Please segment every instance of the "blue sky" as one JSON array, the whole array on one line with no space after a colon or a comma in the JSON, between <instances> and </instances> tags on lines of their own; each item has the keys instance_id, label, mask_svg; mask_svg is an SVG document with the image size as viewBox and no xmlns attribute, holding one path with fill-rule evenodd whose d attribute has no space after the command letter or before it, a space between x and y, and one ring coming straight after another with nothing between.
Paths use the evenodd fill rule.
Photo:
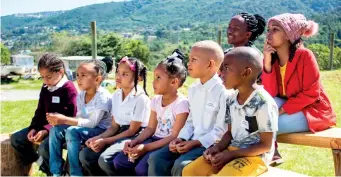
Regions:
<instances>
[{"instance_id":1,"label":"blue sky","mask_svg":"<svg viewBox=\"0 0 341 177\"><path fill-rule=\"evenodd\" d=\"M121 0L0 0L1 4L1 16L13 14L18 13L28 13L37 12L48 11L69 10L78 7L79 7L92 4L102 3L116 1L123 1Z\"/></svg>"}]
</instances>

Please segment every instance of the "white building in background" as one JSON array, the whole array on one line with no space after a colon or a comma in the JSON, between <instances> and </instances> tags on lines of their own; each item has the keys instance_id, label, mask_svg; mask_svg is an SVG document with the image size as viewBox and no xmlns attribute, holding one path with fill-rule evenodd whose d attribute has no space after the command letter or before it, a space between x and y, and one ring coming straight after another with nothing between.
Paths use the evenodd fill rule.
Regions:
<instances>
[{"instance_id":1,"label":"white building in background","mask_svg":"<svg viewBox=\"0 0 341 177\"><path fill-rule=\"evenodd\" d=\"M61 59L63 62L65 67L66 73L68 77L69 80L74 80L76 77L76 70L79 65L84 62L92 59L92 56L68 56L66 57L61 57ZM105 57L99 56L97 56L96 58L97 60L101 60Z\"/></svg>"},{"instance_id":2,"label":"white building in background","mask_svg":"<svg viewBox=\"0 0 341 177\"><path fill-rule=\"evenodd\" d=\"M12 55L11 58L11 65L25 67L26 71L28 69L32 69L34 66L34 57L29 55L19 54L17 55Z\"/></svg>"},{"instance_id":3,"label":"white building in background","mask_svg":"<svg viewBox=\"0 0 341 177\"><path fill-rule=\"evenodd\" d=\"M69 70L74 72L80 64L84 62L92 59L92 56L69 56L65 57L61 57L61 59L64 63L66 71L67 70ZM101 56L97 56L97 60L102 60L104 57Z\"/></svg>"},{"instance_id":4,"label":"white building in background","mask_svg":"<svg viewBox=\"0 0 341 177\"><path fill-rule=\"evenodd\" d=\"M34 72L35 68L34 63L34 57L29 55L24 55L20 54L18 55L12 55L11 58L11 64L9 65L5 65L1 66L1 77L7 77L11 75L19 75L21 76L30 73Z\"/></svg>"}]
</instances>

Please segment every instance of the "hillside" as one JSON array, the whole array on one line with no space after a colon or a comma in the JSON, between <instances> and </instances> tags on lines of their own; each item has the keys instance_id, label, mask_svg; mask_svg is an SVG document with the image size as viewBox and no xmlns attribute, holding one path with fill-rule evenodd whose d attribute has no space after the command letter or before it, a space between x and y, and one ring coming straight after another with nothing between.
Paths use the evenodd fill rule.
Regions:
<instances>
[{"instance_id":1,"label":"hillside","mask_svg":"<svg viewBox=\"0 0 341 177\"><path fill-rule=\"evenodd\" d=\"M227 22L232 15L245 11L252 13L257 13L262 15L267 18L280 13L288 12L303 13L308 16L332 10L336 7L341 6L341 0L318 1L314 0L294 0L290 1L284 0L277 0L273 1L263 0L237 0L239 1L231 0L158 0L135 0L126 2L115 2L86 6L67 11L55 13L51 15L47 15L39 17L20 15L13 15L1 17L2 22L1 29L4 34L23 28L51 27L55 26L61 30L80 30L85 28L89 28L89 22L96 19L99 29L119 31L148 31L163 27L170 29L180 27L191 27L197 25L210 23L214 24Z\"/></svg>"}]
</instances>

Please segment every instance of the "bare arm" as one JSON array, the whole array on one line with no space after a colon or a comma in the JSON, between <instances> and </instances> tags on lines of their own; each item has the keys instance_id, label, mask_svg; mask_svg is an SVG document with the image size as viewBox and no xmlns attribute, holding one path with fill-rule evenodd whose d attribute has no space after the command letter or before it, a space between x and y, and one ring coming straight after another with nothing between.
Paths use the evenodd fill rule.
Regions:
<instances>
[{"instance_id":1,"label":"bare arm","mask_svg":"<svg viewBox=\"0 0 341 177\"><path fill-rule=\"evenodd\" d=\"M145 150L148 151L152 151L156 149L160 148L168 144L173 140L176 139L180 131L184 126L187 118L188 117L188 113L181 113L176 116L176 120L172 129L172 134L164 138L149 144L145 145Z\"/></svg>"}]
</instances>

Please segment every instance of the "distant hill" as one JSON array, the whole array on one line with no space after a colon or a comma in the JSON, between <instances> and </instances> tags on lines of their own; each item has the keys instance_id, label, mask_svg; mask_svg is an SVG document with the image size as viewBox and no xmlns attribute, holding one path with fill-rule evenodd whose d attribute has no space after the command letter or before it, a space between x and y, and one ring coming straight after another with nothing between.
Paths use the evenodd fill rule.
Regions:
<instances>
[{"instance_id":1,"label":"distant hill","mask_svg":"<svg viewBox=\"0 0 341 177\"><path fill-rule=\"evenodd\" d=\"M135 0L124 2L115 2L91 5L66 11L50 12L27 14L21 14L5 16L1 17L2 22L1 27L3 33L6 33L23 28L50 27L56 27L61 30L80 30L85 28L89 28L89 21L97 20L97 27L104 30L125 31L133 31L131 32L154 30L161 27L169 29L180 27L183 28L203 24L211 24L226 23L235 14L242 12L257 13L267 18L274 15L285 12L300 13L311 16L329 11L341 6L341 0L329 0L325 1L311 0L275 0L271 1L267 0Z\"/></svg>"}]
</instances>

